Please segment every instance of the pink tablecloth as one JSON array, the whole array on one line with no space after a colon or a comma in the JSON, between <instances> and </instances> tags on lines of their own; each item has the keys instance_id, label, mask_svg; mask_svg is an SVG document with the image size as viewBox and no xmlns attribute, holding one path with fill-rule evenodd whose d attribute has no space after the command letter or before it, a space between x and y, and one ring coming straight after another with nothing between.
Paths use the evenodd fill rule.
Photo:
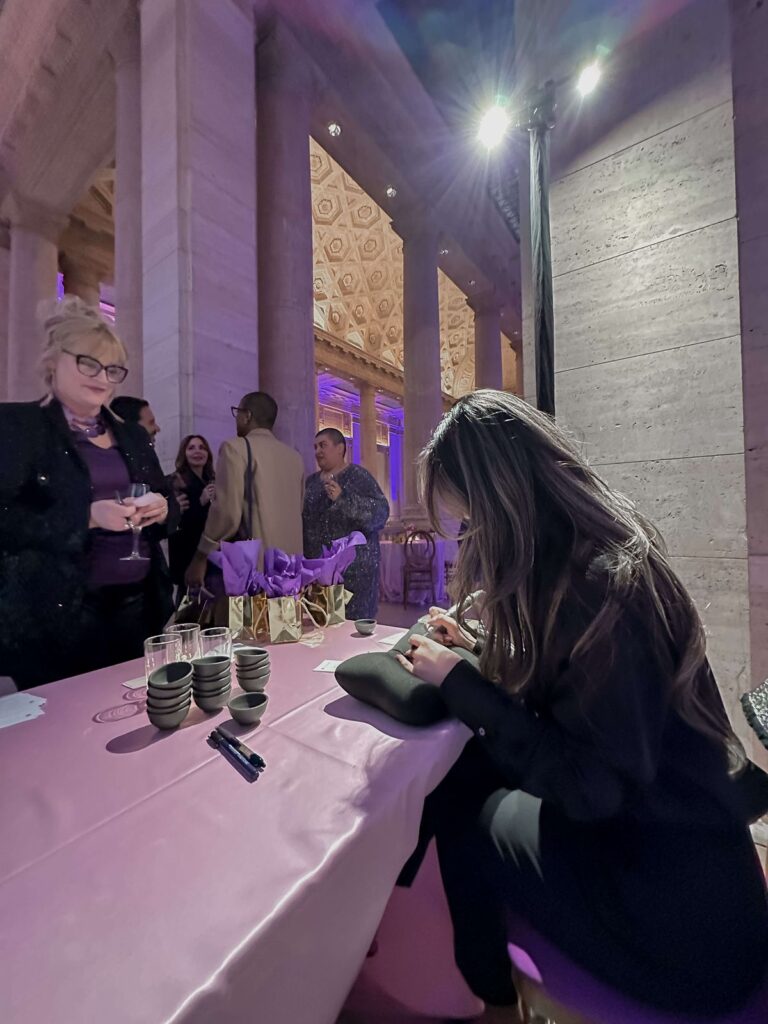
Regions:
<instances>
[{"instance_id":1,"label":"pink tablecloth","mask_svg":"<svg viewBox=\"0 0 768 1024\"><path fill-rule=\"evenodd\" d=\"M403 595L404 544L384 541L381 544L380 593L381 600L389 602L402 602ZM442 604L447 603L449 599L447 595L445 565L446 561L454 562L458 553L458 545L456 541L436 537L435 570L437 601ZM430 600L428 593L414 588L410 596L412 600L421 600L424 604Z\"/></svg>"},{"instance_id":2,"label":"pink tablecloth","mask_svg":"<svg viewBox=\"0 0 768 1024\"><path fill-rule=\"evenodd\" d=\"M292 645L273 648L269 708L258 731L241 729L244 739L265 757L269 767L257 783L249 785L204 741L209 729L229 716L193 713L178 732L158 733L122 682L141 673L138 662L47 686L45 716L0 732L0 922L0 1001L3 1024L85 1024L104 1019L120 1024L172 1021L199 1024L256 1021L272 1024L332 1024L376 931L400 867L414 845L423 799L447 771L466 741L467 731L455 722L420 731L401 726L343 694L331 675L312 672L319 661L377 648L376 639L358 639L346 625L329 632L321 648Z\"/></svg>"}]
</instances>

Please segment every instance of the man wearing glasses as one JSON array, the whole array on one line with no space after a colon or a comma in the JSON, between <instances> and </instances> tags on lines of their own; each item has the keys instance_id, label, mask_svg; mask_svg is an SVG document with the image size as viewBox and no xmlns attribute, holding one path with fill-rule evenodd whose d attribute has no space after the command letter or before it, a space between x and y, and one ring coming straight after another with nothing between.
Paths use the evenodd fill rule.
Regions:
<instances>
[{"instance_id":1,"label":"man wearing glasses","mask_svg":"<svg viewBox=\"0 0 768 1024\"><path fill-rule=\"evenodd\" d=\"M198 548L186 574L186 585L192 589L203 585L208 554L219 548L221 542L253 538L262 540L263 547L277 547L291 554L302 553L302 515L304 480L304 463L298 452L276 438L272 432L278 411L276 400L264 392L253 392L246 395L231 410L236 421L237 437L223 442L219 452L216 468L216 501L212 503Z\"/></svg>"}]
</instances>

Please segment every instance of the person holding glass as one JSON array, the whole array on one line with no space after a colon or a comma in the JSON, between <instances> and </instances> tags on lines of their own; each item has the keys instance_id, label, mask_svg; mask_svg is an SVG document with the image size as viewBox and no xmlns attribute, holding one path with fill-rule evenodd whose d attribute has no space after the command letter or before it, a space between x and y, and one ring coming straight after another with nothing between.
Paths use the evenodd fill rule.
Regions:
<instances>
[{"instance_id":1,"label":"person holding glass","mask_svg":"<svg viewBox=\"0 0 768 1024\"><path fill-rule=\"evenodd\" d=\"M128 374L126 350L111 324L77 297L66 296L50 308L43 322L45 340L40 367L46 394L39 402L0 403L0 675L10 675L22 689L141 656L144 637L161 631L172 610L170 578L160 543L165 534L169 510L166 482L146 431L115 416L109 408L116 387Z\"/></svg>"}]
</instances>

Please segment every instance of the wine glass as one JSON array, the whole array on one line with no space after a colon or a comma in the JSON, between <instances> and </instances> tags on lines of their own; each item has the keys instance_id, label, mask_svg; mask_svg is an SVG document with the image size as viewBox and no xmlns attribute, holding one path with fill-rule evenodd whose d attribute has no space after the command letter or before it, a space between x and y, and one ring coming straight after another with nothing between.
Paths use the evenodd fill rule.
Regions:
<instances>
[{"instance_id":1,"label":"wine glass","mask_svg":"<svg viewBox=\"0 0 768 1024\"><path fill-rule=\"evenodd\" d=\"M139 499L144 498L149 492L149 486L145 483L131 483L125 492L116 494L116 499L121 505L130 502L140 504ZM128 523L132 533L132 550L130 554L119 559L122 561L147 561L148 559L139 553L139 541L142 528L141 525L134 525L132 521Z\"/></svg>"}]
</instances>

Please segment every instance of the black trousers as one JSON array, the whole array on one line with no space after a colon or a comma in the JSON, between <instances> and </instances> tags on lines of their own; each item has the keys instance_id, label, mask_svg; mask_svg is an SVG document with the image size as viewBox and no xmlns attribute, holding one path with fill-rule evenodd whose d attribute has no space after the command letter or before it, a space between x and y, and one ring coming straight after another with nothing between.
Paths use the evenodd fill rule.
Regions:
<instances>
[{"instance_id":1,"label":"black trousers","mask_svg":"<svg viewBox=\"0 0 768 1024\"><path fill-rule=\"evenodd\" d=\"M77 623L73 623L74 635L69 636L59 651L30 649L28 670L14 679L19 689L26 689L124 662L143 656L143 641L149 636L162 630L164 623L155 621L146 596L146 586L144 582L136 584L103 587L86 593Z\"/></svg>"},{"instance_id":2,"label":"black trousers","mask_svg":"<svg viewBox=\"0 0 768 1024\"><path fill-rule=\"evenodd\" d=\"M430 839L434 837L454 931L454 951L457 964L473 993L490 1005L512 1005L516 998L507 950L509 913L516 915L588 973L637 1002L668 1011L715 1016L739 1007L762 979L766 962L766 901L747 828L721 831L614 821L583 823L568 820L555 808L505 783L477 740L472 739L444 781L426 800L418 847L401 872L399 885L411 884Z\"/></svg>"}]
</instances>

